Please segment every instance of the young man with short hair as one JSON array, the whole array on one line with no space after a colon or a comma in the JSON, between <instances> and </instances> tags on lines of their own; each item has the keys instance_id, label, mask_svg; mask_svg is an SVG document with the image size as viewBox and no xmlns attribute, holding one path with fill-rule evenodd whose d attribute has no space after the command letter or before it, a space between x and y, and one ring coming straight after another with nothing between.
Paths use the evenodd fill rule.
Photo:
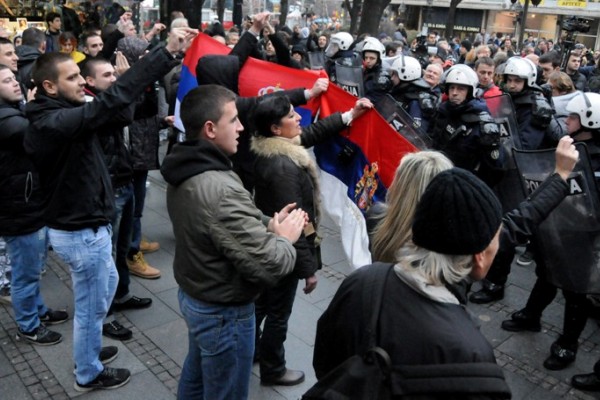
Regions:
<instances>
[{"instance_id":1,"label":"young man with short hair","mask_svg":"<svg viewBox=\"0 0 600 400\"><path fill-rule=\"evenodd\" d=\"M235 93L221 86L204 84L188 92L181 105L181 117L188 140L177 145L165 159L160 170L169 185L167 189L167 207L173 226L176 244L173 266L175 278L179 286L179 304L189 331L189 345L180 380L178 394L179 399L203 398L218 400L247 398L255 344L255 315L254 302L263 287L273 286L284 276L291 272L296 262L296 252L293 246L303 230L306 213L299 209L289 212L295 204L288 205L271 219L263 215L255 206L252 197L233 170L229 157L237 152L239 135L243 128L238 118ZM221 333L216 336L209 334L216 328Z\"/></svg>"},{"instance_id":2,"label":"young man with short hair","mask_svg":"<svg viewBox=\"0 0 600 400\"><path fill-rule=\"evenodd\" d=\"M45 16L45 21L47 25L47 29L45 33L46 37L46 53L55 52L59 52L60 48L59 37L61 32L62 22L61 15L55 12L50 12Z\"/></svg>"},{"instance_id":3,"label":"young man with short hair","mask_svg":"<svg viewBox=\"0 0 600 400\"><path fill-rule=\"evenodd\" d=\"M115 209L113 189L98 137L119 111L137 100L146 86L166 74L176 64L175 55L184 49L198 32L188 28L180 28L173 31L174 38L164 47L158 47L137 63L107 90L90 102L85 101L84 80L77 65L68 54L58 53L46 54L37 59L32 76L37 88L36 99L26 105L30 126L25 138L25 147L38 167L42 189L45 193L44 219L49 229L49 238L54 251L70 266L75 300L75 311L73 344L76 373L75 389L82 392L98 389L116 388L125 385L131 379L129 370L104 367L101 362L102 322L115 293L118 278L111 252L111 222Z\"/></svg>"}]
</instances>

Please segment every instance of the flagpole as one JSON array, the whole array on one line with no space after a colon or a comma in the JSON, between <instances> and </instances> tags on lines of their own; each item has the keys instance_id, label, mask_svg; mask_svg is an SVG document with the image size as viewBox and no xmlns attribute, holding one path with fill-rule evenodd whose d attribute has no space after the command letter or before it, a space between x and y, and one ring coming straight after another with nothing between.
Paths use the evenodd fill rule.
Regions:
<instances>
[{"instance_id":1,"label":"flagpole","mask_svg":"<svg viewBox=\"0 0 600 400\"><path fill-rule=\"evenodd\" d=\"M521 23L519 27L518 42L516 43L517 47L520 51L523 44L526 25L528 9L530 0L525 0L525 1L522 13Z\"/></svg>"}]
</instances>

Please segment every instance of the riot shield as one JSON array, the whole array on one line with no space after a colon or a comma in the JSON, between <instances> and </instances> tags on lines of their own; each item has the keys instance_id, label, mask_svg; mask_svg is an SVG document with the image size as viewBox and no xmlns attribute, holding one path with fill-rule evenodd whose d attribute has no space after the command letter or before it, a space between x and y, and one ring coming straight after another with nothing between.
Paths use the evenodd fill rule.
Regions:
<instances>
[{"instance_id":1,"label":"riot shield","mask_svg":"<svg viewBox=\"0 0 600 400\"><path fill-rule=\"evenodd\" d=\"M568 179L569 194L538 228L537 234L540 256L545 264L548 282L558 287L579 293L600 293L600 200L586 145L578 142L576 146L580 157L573 172ZM529 195L555 170L554 149L535 151L526 151L514 150L514 159L521 177L521 185L525 194Z\"/></svg>"},{"instance_id":2,"label":"riot shield","mask_svg":"<svg viewBox=\"0 0 600 400\"><path fill-rule=\"evenodd\" d=\"M363 97L364 95L362 68L361 66L348 66L342 65L336 62L335 66L336 72L336 84L347 92L359 98Z\"/></svg>"},{"instance_id":3,"label":"riot shield","mask_svg":"<svg viewBox=\"0 0 600 400\"><path fill-rule=\"evenodd\" d=\"M500 182L493 188L503 207L503 211L506 212L513 210L524 198L520 190L515 190L520 184L520 178L513 159L513 148L521 149L518 133L518 128L513 104L509 95L505 94L484 99L493 118L500 128L500 140L505 160L504 164L505 172Z\"/></svg>"},{"instance_id":4,"label":"riot shield","mask_svg":"<svg viewBox=\"0 0 600 400\"><path fill-rule=\"evenodd\" d=\"M324 69L325 67L325 56L323 52L319 51L317 52L308 52L308 57L310 68L313 70L317 70Z\"/></svg>"},{"instance_id":5,"label":"riot shield","mask_svg":"<svg viewBox=\"0 0 600 400\"><path fill-rule=\"evenodd\" d=\"M423 150L431 148L431 139L426 133L422 131L420 127L404 109L392 96L388 94L375 104L375 108L382 116L396 131L420 150Z\"/></svg>"}]
</instances>

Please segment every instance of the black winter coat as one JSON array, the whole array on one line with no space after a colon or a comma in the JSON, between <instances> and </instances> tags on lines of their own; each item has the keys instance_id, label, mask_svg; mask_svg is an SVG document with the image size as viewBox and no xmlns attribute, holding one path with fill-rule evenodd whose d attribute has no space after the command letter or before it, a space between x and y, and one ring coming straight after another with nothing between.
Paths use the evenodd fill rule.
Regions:
<instances>
[{"instance_id":1,"label":"black winter coat","mask_svg":"<svg viewBox=\"0 0 600 400\"><path fill-rule=\"evenodd\" d=\"M136 171L155 170L160 167L158 153L160 145L159 131L161 127L158 115L158 88L156 84L152 84L147 87L135 109L134 121L129 127L129 146L133 169Z\"/></svg>"},{"instance_id":2,"label":"black winter coat","mask_svg":"<svg viewBox=\"0 0 600 400\"><path fill-rule=\"evenodd\" d=\"M30 128L25 138L25 149L31 155L38 169L46 200L45 220L49 228L71 231L107 225L112 219L114 212L114 197L110 178L98 136L104 134L107 124L111 123L118 112L132 103L140 96L145 87L159 79L173 67L175 62L172 56L163 48L155 48L134 65L107 90L96 97L94 101L83 104L72 103L62 98L54 98L38 92L35 100L27 104L26 113L30 121Z\"/></svg>"},{"instance_id":3,"label":"black winter coat","mask_svg":"<svg viewBox=\"0 0 600 400\"><path fill-rule=\"evenodd\" d=\"M302 129L301 144L288 140L275 137L267 137L260 135L252 139L251 148L256 157L254 166L255 188L254 199L257 207L266 215L271 216L288 204L296 202L297 206L308 213L309 218L316 230L318 223L318 201L319 197L318 180L318 173L314 162L310 157L305 149L327 140L345 128L340 113L335 113L329 117ZM308 236L303 233L295 245L297 256L294 273L299 279L304 279L313 275L320 266L318 262L318 255L315 246L316 233Z\"/></svg>"},{"instance_id":4,"label":"black winter coat","mask_svg":"<svg viewBox=\"0 0 600 400\"><path fill-rule=\"evenodd\" d=\"M29 123L25 116L18 106L4 103L0 103L0 162L0 236L14 236L28 234L36 231L43 227L43 201L38 174L33 163L25 152L23 142Z\"/></svg>"}]
</instances>

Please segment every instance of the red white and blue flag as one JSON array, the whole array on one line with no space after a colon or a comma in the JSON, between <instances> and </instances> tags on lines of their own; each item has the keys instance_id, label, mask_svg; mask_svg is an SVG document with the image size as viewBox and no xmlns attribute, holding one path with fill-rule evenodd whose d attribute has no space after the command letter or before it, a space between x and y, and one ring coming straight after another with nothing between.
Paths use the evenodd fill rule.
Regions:
<instances>
[{"instance_id":1,"label":"red white and blue flag","mask_svg":"<svg viewBox=\"0 0 600 400\"><path fill-rule=\"evenodd\" d=\"M416 151L415 147L395 131L375 110L371 110L353 122L351 126L331 141L315 146L314 151L321 173L321 198L323 211L340 229L341 243L350 264L357 268L371 262L364 214L373 202L385 200L386 188L391 184L396 169L403 155ZM256 96L276 91L302 87L311 88L318 77L326 76L323 71L308 71L289 68L265 61L249 58L241 69L238 84L240 95L246 97ZM187 92L197 86L195 69L199 58L208 54L228 54L230 49L201 33L192 44L184 59L177 96L176 115L176 126L183 130L179 116L179 105ZM320 97L297 109L303 117L303 124L310 123L313 117L325 118L335 112L350 110L354 105L357 99L333 84Z\"/></svg>"}]
</instances>

